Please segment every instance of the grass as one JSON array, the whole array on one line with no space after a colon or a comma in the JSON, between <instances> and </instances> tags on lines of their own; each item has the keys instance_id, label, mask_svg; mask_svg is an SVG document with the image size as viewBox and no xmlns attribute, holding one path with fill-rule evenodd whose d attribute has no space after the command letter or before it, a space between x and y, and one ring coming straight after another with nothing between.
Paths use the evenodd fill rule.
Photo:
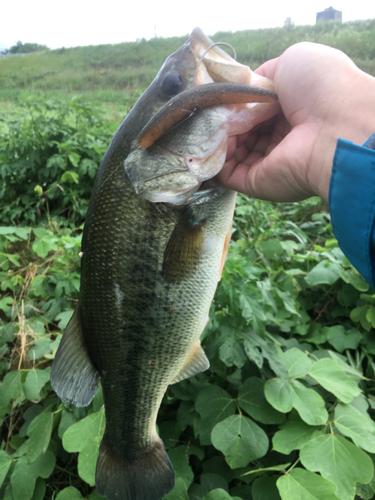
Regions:
<instances>
[{"instance_id":1,"label":"grass","mask_svg":"<svg viewBox=\"0 0 375 500\"><path fill-rule=\"evenodd\" d=\"M148 41L132 42L110 45L103 45L69 48L33 53L27 56L9 57L0 59L0 100L14 101L21 93L28 91L33 93L48 92L63 94L85 94L89 100L105 103L125 111L135 95L149 85L167 56L180 47L185 41L187 37L175 37L171 38L155 38ZM320 23L313 26L291 26L279 28L239 31L235 32L220 32L212 37L215 41L224 41L232 44L237 52L238 60L255 68L265 61L278 56L288 47L300 41L309 41L321 43L335 47L348 54L361 69L375 76L375 19L344 23L332 22Z\"/></svg>"}]
</instances>

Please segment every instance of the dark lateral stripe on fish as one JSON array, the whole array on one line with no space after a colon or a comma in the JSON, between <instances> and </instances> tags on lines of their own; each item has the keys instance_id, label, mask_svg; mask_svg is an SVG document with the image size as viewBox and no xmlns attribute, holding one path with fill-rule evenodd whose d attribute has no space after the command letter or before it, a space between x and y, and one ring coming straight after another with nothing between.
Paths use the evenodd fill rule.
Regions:
<instances>
[{"instance_id":1,"label":"dark lateral stripe on fish","mask_svg":"<svg viewBox=\"0 0 375 500\"><path fill-rule=\"evenodd\" d=\"M269 103L277 101L278 98L276 94L266 89L245 84L224 82L207 84L194 87L179 94L174 97L158 110L141 131L138 137L138 144L143 148L148 148L163 134L182 119L198 109L202 109L213 106L229 104L252 103Z\"/></svg>"}]
</instances>

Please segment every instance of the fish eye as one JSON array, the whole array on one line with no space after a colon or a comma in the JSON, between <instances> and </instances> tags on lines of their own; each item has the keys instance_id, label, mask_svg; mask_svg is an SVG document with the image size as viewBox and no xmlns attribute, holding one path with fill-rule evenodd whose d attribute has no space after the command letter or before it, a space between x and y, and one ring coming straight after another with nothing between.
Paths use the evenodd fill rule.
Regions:
<instances>
[{"instance_id":1,"label":"fish eye","mask_svg":"<svg viewBox=\"0 0 375 500\"><path fill-rule=\"evenodd\" d=\"M161 90L164 96L171 98L179 93L183 89L184 83L182 78L179 74L175 73L170 73L164 77L161 83Z\"/></svg>"}]
</instances>

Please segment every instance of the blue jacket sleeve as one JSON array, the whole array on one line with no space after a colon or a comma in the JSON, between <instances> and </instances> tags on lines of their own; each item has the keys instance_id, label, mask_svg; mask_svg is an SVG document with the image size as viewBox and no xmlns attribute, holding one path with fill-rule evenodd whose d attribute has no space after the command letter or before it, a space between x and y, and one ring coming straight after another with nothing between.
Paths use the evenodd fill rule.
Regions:
<instances>
[{"instance_id":1,"label":"blue jacket sleeve","mask_svg":"<svg viewBox=\"0 0 375 500\"><path fill-rule=\"evenodd\" d=\"M342 139L338 139L337 146L334 158L329 193L329 205L333 230L340 247L346 256L369 284L375 289L375 229L374 225L375 215L375 133L362 147Z\"/></svg>"}]
</instances>

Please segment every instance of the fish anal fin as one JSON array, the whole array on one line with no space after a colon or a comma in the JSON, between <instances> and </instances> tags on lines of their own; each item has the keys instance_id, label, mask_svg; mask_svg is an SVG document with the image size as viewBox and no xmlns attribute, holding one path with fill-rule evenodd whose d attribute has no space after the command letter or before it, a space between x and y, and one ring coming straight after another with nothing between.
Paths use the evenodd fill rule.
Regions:
<instances>
[{"instance_id":1,"label":"fish anal fin","mask_svg":"<svg viewBox=\"0 0 375 500\"><path fill-rule=\"evenodd\" d=\"M194 346L186 362L178 374L170 383L173 384L190 377L198 373L200 373L208 369L210 365L207 357L203 349L199 340Z\"/></svg>"},{"instance_id":2,"label":"fish anal fin","mask_svg":"<svg viewBox=\"0 0 375 500\"><path fill-rule=\"evenodd\" d=\"M185 212L176 226L169 240L164 253L163 269L162 270L164 279L168 282L174 282L190 275L197 267L200 261L204 245L204 236L205 220L198 222L189 216L189 212Z\"/></svg>"},{"instance_id":3,"label":"fish anal fin","mask_svg":"<svg viewBox=\"0 0 375 500\"><path fill-rule=\"evenodd\" d=\"M88 353L83 336L81 320L80 308L78 304L65 330L54 360L51 371L51 384L57 395L63 399L79 407L87 406L91 401L95 395L99 384L99 374L93 365Z\"/></svg>"},{"instance_id":4,"label":"fish anal fin","mask_svg":"<svg viewBox=\"0 0 375 500\"><path fill-rule=\"evenodd\" d=\"M96 488L99 495L110 499L133 500L160 500L174 488L174 471L164 447L163 443L157 435L154 442L149 449L139 452L133 456L126 456L122 454L112 446L104 433L103 441L100 446L99 455L96 468Z\"/></svg>"}]
</instances>

